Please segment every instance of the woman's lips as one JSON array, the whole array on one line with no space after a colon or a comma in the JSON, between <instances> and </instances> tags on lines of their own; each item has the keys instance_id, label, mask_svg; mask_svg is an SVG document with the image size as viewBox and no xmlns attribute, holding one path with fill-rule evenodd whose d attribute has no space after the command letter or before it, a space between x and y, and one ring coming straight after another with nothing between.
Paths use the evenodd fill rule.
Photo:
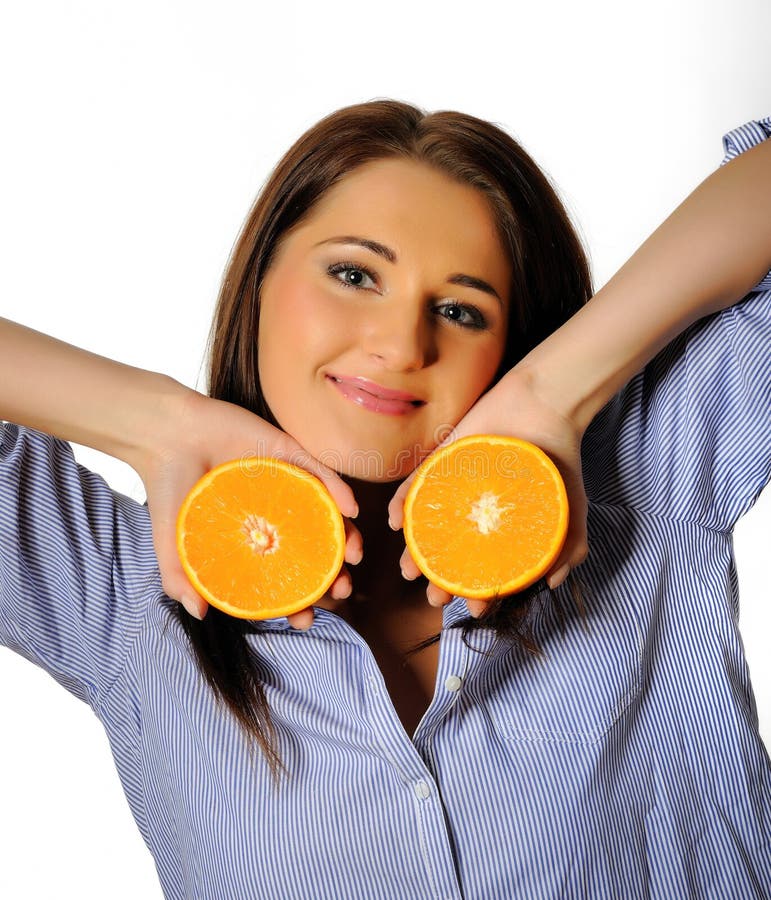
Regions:
<instances>
[{"instance_id":1,"label":"woman's lips","mask_svg":"<svg viewBox=\"0 0 771 900\"><path fill-rule=\"evenodd\" d=\"M380 398L350 383L338 381L332 376L328 375L326 377L337 390L345 397L363 408L376 412L392 415L403 415L412 411L423 405L422 401L418 402Z\"/></svg>"}]
</instances>

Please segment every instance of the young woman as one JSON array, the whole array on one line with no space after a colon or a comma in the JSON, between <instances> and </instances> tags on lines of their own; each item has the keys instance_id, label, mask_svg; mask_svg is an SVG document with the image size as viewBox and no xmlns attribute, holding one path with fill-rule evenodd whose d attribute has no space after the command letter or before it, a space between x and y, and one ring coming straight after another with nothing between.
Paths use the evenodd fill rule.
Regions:
<instances>
[{"instance_id":1,"label":"young woman","mask_svg":"<svg viewBox=\"0 0 771 900\"><path fill-rule=\"evenodd\" d=\"M725 164L692 194L593 298L585 256L556 193L522 147L490 123L452 111L430 114L394 100L339 109L304 134L281 160L247 218L225 274L213 325L207 397L162 376L114 363L10 322L0 322L0 547L0 638L90 705L108 733L122 784L169 898L771 896L771 763L762 742L739 634L731 530L769 480L769 338L771 331L771 229L766 211L771 185L771 118L750 122L725 136ZM417 574L399 532L402 501L416 464L443 441L484 431L531 439L554 458L567 482L572 515L568 542L547 578L526 591L488 604L448 596ZM346 565L325 599L288 619L244 622L206 608L182 574L173 543L173 520L186 491L211 466L251 452L289 458L323 478L347 519ZM67 440L92 446L131 463L147 486L147 506L137 504L76 463ZM402 402L377 403L397 391Z\"/></svg>"}]
</instances>

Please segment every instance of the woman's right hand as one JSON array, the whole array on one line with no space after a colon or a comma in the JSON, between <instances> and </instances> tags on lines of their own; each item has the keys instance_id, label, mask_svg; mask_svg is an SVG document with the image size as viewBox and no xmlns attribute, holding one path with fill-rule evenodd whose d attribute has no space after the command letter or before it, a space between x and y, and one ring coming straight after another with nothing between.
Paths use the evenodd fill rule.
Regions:
<instances>
[{"instance_id":1,"label":"woman's right hand","mask_svg":"<svg viewBox=\"0 0 771 900\"><path fill-rule=\"evenodd\" d=\"M528 440L544 451L558 468L565 484L569 507L569 522L566 538L560 553L544 576L549 587L556 588L566 579L569 571L582 563L588 555L588 503L582 470L581 445L585 428L560 411L548 398L541 396L521 367L515 367L479 398L432 453L462 437L478 434L501 434ZM389 519L394 529L403 528L405 498L416 476L417 468L400 485L389 504ZM427 588L427 600L433 606L445 606L453 599L451 594L429 580ZM399 563L404 577L411 581L422 574L406 546ZM481 616L490 601L467 599L466 604L470 614L475 617Z\"/></svg>"},{"instance_id":2,"label":"woman's right hand","mask_svg":"<svg viewBox=\"0 0 771 900\"><path fill-rule=\"evenodd\" d=\"M286 460L304 468L324 483L344 517L346 534L345 561L354 565L361 560L363 549L361 534L349 519L359 513L352 490L338 474L311 455L292 437L255 414L233 403L214 399L190 389L175 399L174 412L152 450L147 452L135 467L145 486L163 589L168 596L181 602L192 616L203 618L209 606L192 586L180 562L176 545L176 519L186 495L200 478L217 465L250 454ZM350 574L344 565L325 596L338 601L349 595L352 587ZM305 630L313 623L313 611L311 607L287 617L291 627Z\"/></svg>"}]
</instances>

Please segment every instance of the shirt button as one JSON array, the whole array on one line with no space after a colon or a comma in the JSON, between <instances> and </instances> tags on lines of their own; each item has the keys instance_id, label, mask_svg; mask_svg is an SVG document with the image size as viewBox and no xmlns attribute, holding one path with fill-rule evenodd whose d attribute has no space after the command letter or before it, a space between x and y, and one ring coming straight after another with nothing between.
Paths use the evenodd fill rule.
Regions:
<instances>
[{"instance_id":1,"label":"shirt button","mask_svg":"<svg viewBox=\"0 0 771 900\"><path fill-rule=\"evenodd\" d=\"M414 789L417 797L421 799L426 799L431 794L430 787L424 780L420 780L414 785Z\"/></svg>"},{"instance_id":2,"label":"shirt button","mask_svg":"<svg viewBox=\"0 0 771 900\"><path fill-rule=\"evenodd\" d=\"M447 677L445 683L445 687L448 691L452 691L454 692L459 690L462 684L462 679L456 675L451 675Z\"/></svg>"}]
</instances>

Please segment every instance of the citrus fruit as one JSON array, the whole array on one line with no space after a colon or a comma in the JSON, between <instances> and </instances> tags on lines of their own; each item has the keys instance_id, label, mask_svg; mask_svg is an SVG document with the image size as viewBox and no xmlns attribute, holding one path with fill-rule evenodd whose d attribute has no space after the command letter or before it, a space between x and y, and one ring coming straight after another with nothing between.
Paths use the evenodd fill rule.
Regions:
<instances>
[{"instance_id":1,"label":"citrus fruit","mask_svg":"<svg viewBox=\"0 0 771 900\"><path fill-rule=\"evenodd\" d=\"M176 536L179 559L192 585L209 604L233 616L251 619L264 619L290 615L312 604L326 592L342 569L345 549L345 531L342 515L323 482L303 468L275 458L254 456L221 463L201 478L190 490L177 513Z\"/></svg>"},{"instance_id":2,"label":"citrus fruit","mask_svg":"<svg viewBox=\"0 0 771 900\"><path fill-rule=\"evenodd\" d=\"M483 434L464 437L434 451L419 466L404 501L404 540L417 567L429 580L447 592L470 599L486 599L523 590L543 576L554 563L565 542L569 515L567 496L561 475L553 462L540 448L525 440L504 436Z\"/></svg>"}]
</instances>

